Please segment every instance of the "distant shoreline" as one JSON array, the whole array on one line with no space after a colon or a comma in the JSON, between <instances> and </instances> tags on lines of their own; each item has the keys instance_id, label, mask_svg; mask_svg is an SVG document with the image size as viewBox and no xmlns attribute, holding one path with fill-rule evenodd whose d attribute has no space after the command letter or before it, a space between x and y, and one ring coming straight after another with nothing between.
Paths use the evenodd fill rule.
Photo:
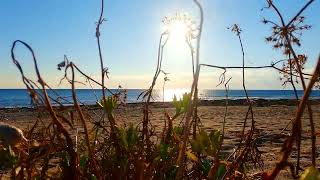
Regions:
<instances>
[{"instance_id":1,"label":"distant shoreline","mask_svg":"<svg viewBox=\"0 0 320 180\"><path fill-rule=\"evenodd\" d=\"M295 99L261 99L249 98L252 100L253 106L260 107L265 107L277 105L292 106L296 106L296 102L297 103ZM226 99L221 99L217 100L199 100L198 106L225 106L226 104ZM248 104L246 99L228 99L228 106L247 106ZM151 107L154 108L169 108L173 107L172 101L170 102L150 102ZM35 108L29 107L2 107L0 110L21 110L23 109L28 110L32 110ZM122 107L129 107L142 106L144 102L131 102L133 103L128 103L124 105L119 105L120 109ZM311 105L320 105L320 97L318 98L313 98L309 100L309 101ZM87 107L90 109L97 109L100 108L96 105L81 105ZM67 108L71 108L74 106L72 105L66 105L63 107ZM54 106L55 109L60 109L60 106Z\"/></svg>"},{"instance_id":2,"label":"distant shoreline","mask_svg":"<svg viewBox=\"0 0 320 180\"><path fill-rule=\"evenodd\" d=\"M31 107L31 99L29 94L27 90L23 89L18 89L16 90L10 89L8 90L0 90L0 108L16 108ZM281 101L295 101L296 93L292 90L248 90L248 94L251 99L255 100L259 104L265 104L265 101L270 101L279 103L284 104L288 104L285 102L278 102ZM220 105L224 103L226 96L225 90L203 90L199 89L198 96L202 101L199 103L205 104ZM102 98L101 90L95 92L95 94L92 90L84 89L79 89L75 91L79 102L89 106L94 106L98 100ZM153 95L155 104L160 103L164 100L165 102L170 104L170 103L175 95L179 99L185 93L189 91L175 89L171 90L167 89L163 95L161 91L154 90ZM48 95L54 99L67 106L72 104L72 94L71 90L64 90L60 89L55 92L48 90ZM230 104L241 105L246 98L246 95L243 90L228 90L228 99L230 100ZM143 89L137 89L135 90L131 89L126 92L126 102L132 104L141 103L141 99L137 99L142 92L143 94ZM320 90L314 90L310 95L309 99L320 99ZM303 90L298 90L297 94L300 99L303 95ZM108 97L111 94L107 93ZM123 94L121 98L125 97ZM54 106L58 105L56 102ZM115 92L117 90L111 90Z\"/></svg>"}]
</instances>

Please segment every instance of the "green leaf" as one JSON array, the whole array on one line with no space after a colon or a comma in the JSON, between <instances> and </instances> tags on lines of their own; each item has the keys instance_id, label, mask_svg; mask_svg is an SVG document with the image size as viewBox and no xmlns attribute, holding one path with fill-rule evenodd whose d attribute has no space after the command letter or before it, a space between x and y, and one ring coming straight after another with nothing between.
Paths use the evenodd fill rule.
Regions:
<instances>
[{"instance_id":1,"label":"green leaf","mask_svg":"<svg viewBox=\"0 0 320 180\"><path fill-rule=\"evenodd\" d=\"M79 161L80 169L84 170L88 160L88 156L84 155L80 157L80 163Z\"/></svg>"},{"instance_id":2,"label":"green leaf","mask_svg":"<svg viewBox=\"0 0 320 180\"><path fill-rule=\"evenodd\" d=\"M202 151L202 148L200 144L200 143L195 140L191 140L191 146L193 151L199 153L203 152Z\"/></svg>"},{"instance_id":3,"label":"green leaf","mask_svg":"<svg viewBox=\"0 0 320 180\"><path fill-rule=\"evenodd\" d=\"M126 131L124 128L119 128L120 145L121 144L127 151L128 149L128 144L127 140Z\"/></svg>"},{"instance_id":4,"label":"green leaf","mask_svg":"<svg viewBox=\"0 0 320 180\"><path fill-rule=\"evenodd\" d=\"M91 174L91 180L97 180L97 177L93 174Z\"/></svg>"},{"instance_id":5,"label":"green leaf","mask_svg":"<svg viewBox=\"0 0 320 180\"><path fill-rule=\"evenodd\" d=\"M169 144L161 143L160 146L160 155L163 160L167 160L168 158L168 152Z\"/></svg>"},{"instance_id":6,"label":"green leaf","mask_svg":"<svg viewBox=\"0 0 320 180\"><path fill-rule=\"evenodd\" d=\"M210 140L212 145L212 150L213 148L214 153L217 152L218 148L220 148L220 144L222 143L222 139L221 134L219 130L213 130L215 131L211 132L209 136L210 136Z\"/></svg>"},{"instance_id":7,"label":"green leaf","mask_svg":"<svg viewBox=\"0 0 320 180\"><path fill-rule=\"evenodd\" d=\"M300 180L316 180L320 179L320 173L318 169L312 166L310 167L308 167L303 173L300 178Z\"/></svg>"},{"instance_id":8,"label":"green leaf","mask_svg":"<svg viewBox=\"0 0 320 180\"><path fill-rule=\"evenodd\" d=\"M184 128L180 127L176 126L178 127L174 127L173 131L177 134L180 135L182 135L183 131L183 129Z\"/></svg>"},{"instance_id":9,"label":"green leaf","mask_svg":"<svg viewBox=\"0 0 320 180\"><path fill-rule=\"evenodd\" d=\"M220 131L214 131L209 134L205 131L201 130L199 134L197 134L195 139L191 140L191 146L193 151L196 152L201 153L206 155L215 156L218 151L218 148L220 148L221 138L221 136Z\"/></svg>"},{"instance_id":10,"label":"green leaf","mask_svg":"<svg viewBox=\"0 0 320 180\"><path fill-rule=\"evenodd\" d=\"M176 95L174 95L173 102L174 108L175 106L176 112L175 117L176 117L181 114L185 112L188 106L191 94L192 93L184 93L181 100L181 97L179 101L178 102Z\"/></svg>"},{"instance_id":11,"label":"green leaf","mask_svg":"<svg viewBox=\"0 0 320 180\"><path fill-rule=\"evenodd\" d=\"M112 113L112 112L117 105L117 97L113 96L109 96L104 99L106 100L102 99L99 101L101 102L97 102L97 106L98 105L104 109L108 114Z\"/></svg>"},{"instance_id":12,"label":"green leaf","mask_svg":"<svg viewBox=\"0 0 320 180\"><path fill-rule=\"evenodd\" d=\"M165 179L175 179L178 167L177 169L177 166L171 166L168 170L166 174Z\"/></svg>"},{"instance_id":13,"label":"green leaf","mask_svg":"<svg viewBox=\"0 0 320 180\"><path fill-rule=\"evenodd\" d=\"M204 159L201 164L201 168L202 172L205 176L207 176L211 168L211 164L210 160L206 159Z\"/></svg>"},{"instance_id":14,"label":"green leaf","mask_svg":"<svg viewBox=\"0 0 320 180\"><path fill-rule=\"evenodd\" d=\"M217 170L216 177L215 179L221 179L223 175L224 175L226 171L226 167L225 164L220 164Z\"/></svg>"},{"instance_id":15,"label":"green leaf","mask_svg":"<svg viewBox=\"0 0 320 180\"><path fill-rule=\"evenodd\" d=\"M181 104L179 100L178 102L176 95L174 95L173 102L173 104L176 110L176 114L179 114L181 110Z\"/></svg>"},{"instance_id":16,"label":"green leaf","mask_svg":"<svg viewBox=\"0 0 320 180\"><path fill-rule=\"evenodd\" d=\"M184 93L183 95L182 104L183 107L185 111L186 110L189 103L190 98L191 94L192 93Z\"/></svg>"},{"instance_id":17,"label":"green leaf","mask_svg":"<svg viewBox=\"0 0 320 180\"><path fill-rule=\"evenodd\" d=\"M138 132L137 128L134 127L133 124L130 124L129 127L126 132L126 139L129 150L130 149L138 142Z\"/></svg>"},{"instance_id":18,"label":"green leaf","mask_svg":"<svg viewBox=\"0 0 320 180\"><path fill-rule=\"evenodd\" d=\"M156 157L155 157L152 162L154 164L158 163L160 160L161 159L160 155Z\"/></svg>"},{"instance_id":19,"label":"green leaf","mask_svg":"<svg viewBox=\"0 0 320 180\"><path fill-rule=\"evenodd\" d=\"M1 149L0 147L0 170L6 170L14 167L18 162L19 158L14 152L11 148L11 146L6 147L8 148L3 148Z\"/></svg>"}]
</instances>

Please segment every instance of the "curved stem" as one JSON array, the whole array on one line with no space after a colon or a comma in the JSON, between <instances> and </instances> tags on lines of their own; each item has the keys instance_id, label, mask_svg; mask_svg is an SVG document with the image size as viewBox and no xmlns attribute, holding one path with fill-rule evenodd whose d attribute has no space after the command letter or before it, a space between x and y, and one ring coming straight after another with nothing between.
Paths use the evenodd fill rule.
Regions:
<instances>
[{"instance_id":1,"label":"curved stem","mask_svg":"<svg viewBox=\"0 0 320 180\"><path fill-rule=\"evenodd\" d=\"M188 140L188 137L190 129L190 121L193 114L194 107L196 106L197 100L198 97L196 91L197 93L199 75L200 73L200 65L199 61L200 57L200 44L202 32L203 22L203 9L201 5L198 1L199 0L193 0L194 4L195 3L199 10L200 14L200 23L199 32L196 43L196 70L192 84L190 97L186 115L185 123L183 127L183 139L180 145L180 148L178 156L177 163L178 168L177 170L176 179L182 179L184 171L184 167L183 166L185 159L186 144Z\"/></svg>"},{"instance_id":2,"label":"curved stem","mask_svg":"<svg viewBox=\"0 0 320 180\"><path fill-rule=\"evenodd\" d=\"M70 65L72 73L72 79L71 83L72 89L72 95L74 106L79 115L81 121L83 125L85 135L86 143L88 149L89 157L89 161L92 163L93 167L93 168L98 179L102 179L102 178L98 169L96 165L95 158L92 150L87 127L85 118L83 113L81 109L76 96L75 83L75 76L73 63L71 61Z\"/></svg>"},{"instance_id":3,"label":"curved stem","mask_svg":"<svg viewBox=\"0 0 320 180\"><path fill-rule=\"evenodd\" d=\"M67 144L67 151L70 156L71 160L71 168L72 172L70 173L72 177L72 179L80 179L79 160L77 153L75 151L72 139L67 131L60 121L52 107L49 96L48 95L46 89L46 84L43 80L40 73L37 63L37 60L34 53L33 49L26 43L20 40L16 40L13 44L11 50L11 56L14 64L16 65L20 72L22 76L23 81L28 88L29 88L28 83L27 85L26 79L27 79L24 74L22 68L20 64L16 59L15 57L14 50L16 46L17 43L20 43L24 45L31 52L33 59L35 69L39 84L41 85L43 95L46 108L52 118L53 122L57 127L61 133L65 136Z\"/></svg>"}]
</instances>

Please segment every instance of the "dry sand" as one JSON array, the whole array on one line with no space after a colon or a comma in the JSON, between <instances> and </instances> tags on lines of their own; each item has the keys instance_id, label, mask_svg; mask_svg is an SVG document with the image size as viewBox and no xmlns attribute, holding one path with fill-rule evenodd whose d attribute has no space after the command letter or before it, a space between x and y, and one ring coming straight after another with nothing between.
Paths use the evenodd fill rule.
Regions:
<instances>
[{"instance_id":1,"label":"dry sand","mask_svg":"<svg viewBox=\"0 0 320 180\"><path fill-rule=\"evenodd\" d=\"M254 118L256 122L256 131L257 135L262 137L258 145L258 149L261 151L264 162L264 168L268 170L272 169L279 158L281 147L285 138L284 136L280 137L278 135L294 117L296 108L295 106L283 105L284 103L273 103L260 107L256 106L253 108L254 112ZM247 110L247 106L239 105L228 106L228 111L226 121L226 133L223 148L226 154L230 153L239 141L244 118ZM29 109L22 108L18 109L0 109L0 121L14 125L24 130L28 129L35 121L39 114ZM225 106L208 104L205 106L200 106L198 112L201 119L202 127L207 130L214 129L221 129L225 111ZM131 122L135 124L139 123L142 119L142 105L136 104L117 109L115 113L117 121L122 124ZM301 152L301 163L303 168L310 166L311 162L311 150L310 127L309 121L305 112L303 119L302 149ZM164 123L164 117L163 112L164 108L161 105L157 104L152 106L151 121L156 130L160 133ZM316 153L318 165L320 162L319 154L320 150L320 135L319 131L320 125L320 104L318 103L312 105L314 115L314 119L317 136L317 148ZM100 110L89 110L88 112L95 118L101 113ZM166 104L166 110L173 116L174 109L168 104ZM282 172L281 179L290 178L288 169L287 171ZM291 161L295 163L296 152L292 152ZM283 133L289 135L291 126L290 125L288 130ZM47 117L42 117L45 121L50 119ZM180 120L178 118L174 124L178 124ZM250 120L248 120L247 127L250 126Z\"/></svg>"}]
</instances>

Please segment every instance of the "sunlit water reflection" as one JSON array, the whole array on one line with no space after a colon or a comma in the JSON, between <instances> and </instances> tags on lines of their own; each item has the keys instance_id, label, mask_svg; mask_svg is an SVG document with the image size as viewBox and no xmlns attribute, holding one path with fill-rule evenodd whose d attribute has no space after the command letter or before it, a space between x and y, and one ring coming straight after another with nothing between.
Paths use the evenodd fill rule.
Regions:
<instances>
[{"instance_id":1,"label":"sunlit water reflection","mask_svg":"<svg viewBox=\"0 0 320 180\"><path fill-rule=\"evenodd\" d=\"M0 89L0 108L17 107L29 107L31 100L26 89ZM249 98L270 99L295 99L294 91L290 90L248 90ZM190 92L190 89L165 89L163 94L162 90L154 90L153 95L153 101L161 102L163 101L167 102L173 100L174 95L176 95L177 99L180 99L185 92ZM77 89L76 91L79 101L84 104L95 104L102 97L100 89ZM206 90L200 89L198 95L199 93L199 99L204 100L214 100L225 99L226 94L224 90ZM52 90L48 90L48 94L53 98L57 98L56 93L63 97L64 97L69 101L60 101L64 104L68 104L72 103L72 91L69 89L57 89L55 94ZM143 99L137 99L140 94L146 90L140 89L127 89L127 102L130 103L141 102ZM245 98L245 94L243 90L230 90L228 96L229 99L241 99ZM311 96L312 99L320 99L320 90L317 91L312 91ZM301 98L304 92L299 89L298 94ZM116 94L117 90L110 90ZM110 96L110 93L106 94Z\"/></svg>"}]
</instances>

